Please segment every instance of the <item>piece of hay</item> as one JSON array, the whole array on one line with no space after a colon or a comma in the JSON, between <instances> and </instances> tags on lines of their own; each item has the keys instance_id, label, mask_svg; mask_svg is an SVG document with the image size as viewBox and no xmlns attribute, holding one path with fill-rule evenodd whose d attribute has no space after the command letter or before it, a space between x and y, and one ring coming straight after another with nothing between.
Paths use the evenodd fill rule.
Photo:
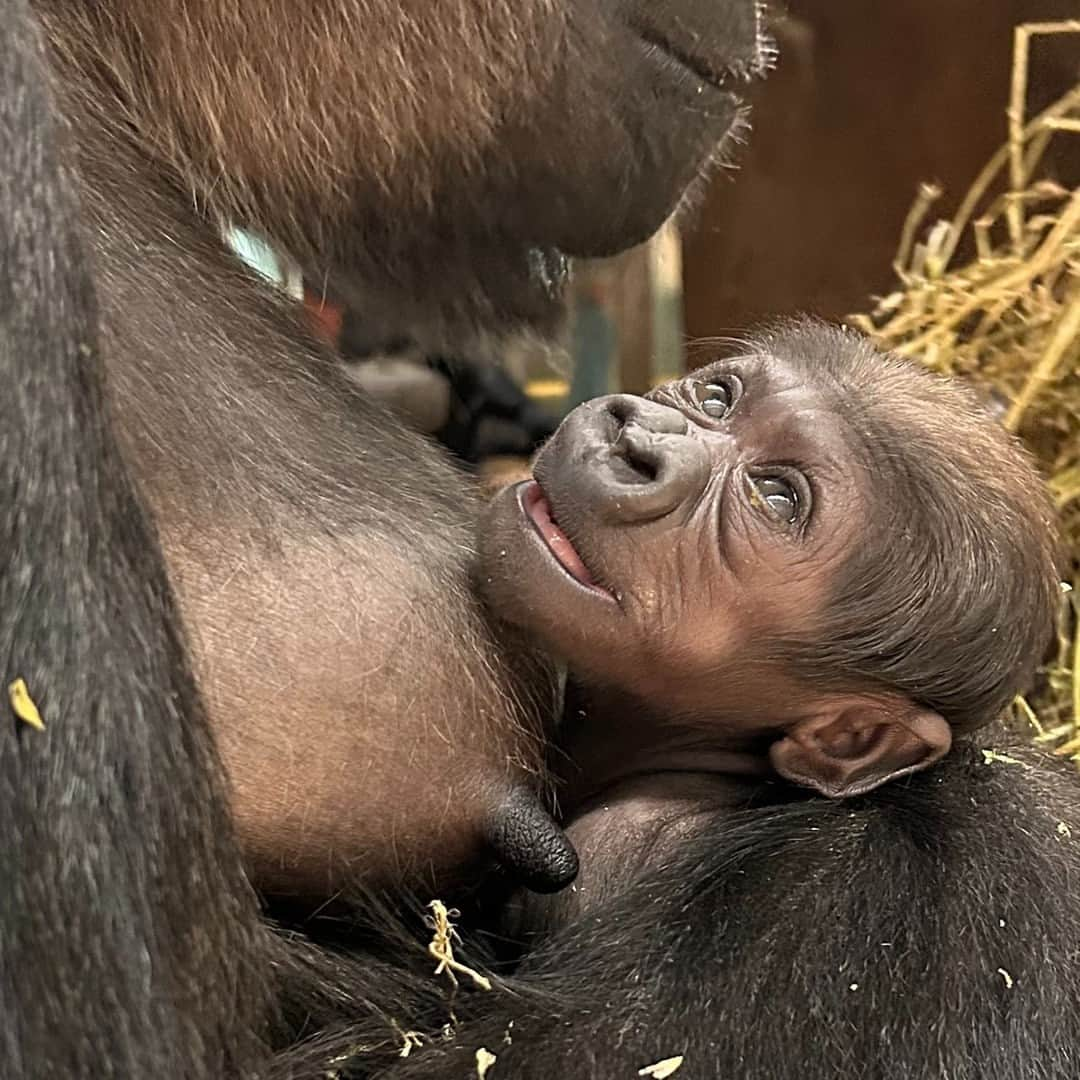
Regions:
<instances>
[{"instance_id":1,"label":"piece of hay","mask_svg":"<svg viewBox=\"0 0 1080 1080\"><path fill-rule=\"evenodd\" d=\"M983 765L989 765L997 763L1023 766L1025 763L1018 759L991 749L982 749Z\"/></svg>"},{"instance_id":2,"label":"piece of hay","mask_svg":"<svg viewBox=\"0 0 1080 1080\"><path fill-rule=\"evenodd\" d=\"M447 974L456 990L458 982L455 974L467 975L479 989L487 991L492 989L491 981L480 973L456 960L453 951L453 940L457 935L450 919L457 916L458 912L448 910L444 903L434 899L428 906L433 913L430 922L434 935L428 947L429 955L439 963L434 974Z\"/></svg>"},{"instance_id":3,"label":"piece of hay","mask_svg":"<svg viewBox=\"0 0 1080 1080\"><path fill-rule=\"evenodd\" d=\"M30 695L24 679L18 677L8 686L9 700L12 708L17 717L24 723L38 731L43 731L45 726L38 709Z\"/></svg>"},{"instance_id":4,"label":"piece of hay","mask_svg":"<svg viewBox=\"0 0 1080 1080\"><path fill-rule=\"evenodd\" d=\"M638 1070L638 1076L651 1078L651 1080L665 1080L676 1072L684 1064L684 1055L677 1055L660 1061L654 1064Z\"/></svg>"},{"instance_id":5,"label":"piece of hay","mask_svg":"<svg viewBox=\"0 0 1080 1080\"><path fill-rule=\"evenodd\" d=\"M497 1056L489 1051L485 1048L481 1047L476 1052L476 1066L477 1080L484 1080L491 1067L497 1062Z\"/></svg>"},{"instance_id":6,"label":"piece of hay","mask_svg":"<svg viewBox=\"0 0 1080 1080\"><path fill-rule=\"evenodd\" d=\"M338 1055L330 1059L328 1063L330 1067L324 1074L324 1080L342 1080L342 1072L336 1066L350 1064L363 1055L371 1052L372 1047L361 1044L356 1044L344 1053Z\"/></svg>"},{"instance_id":7,"label":"piece of hay","mask_svg":"<svg viewBox=\"0 0 1080 1080\"><path fill-rule=\"evenodd\" d=\"M402 1058L408 1058L414 1049L419 1049L423 1046L425 1039L424 1035L417 1031L403 1029L396 1019L391 1018L391 1025L401 1044L397 1055Z\"/></svg>"},{"instance_id":8,"label":"piece of hay","mask_svg":"<svg viewBox=\"0 0 1080 1080\"><path fill-rule=\"evenodd\" d=\"M953 216L924 229L927 216L942 194L935 186L923 185L904 225L894 265L899 286L870 312L848 319L881 346L916 359L935 371L966 378L1002 405L1003 423L1023 439L1044 471L1061 517L1069 561L1061 601L1056 649L1033 696L1014 703L1014 717L1031 729L1034 737L1065 755L1080 754L1080 339L1080 187L1070 191L1039 172L1050 141L1080 135L1080 82L1032 119L1026 113L1030 44L1035 36L1080 34L1080 20L1020 25L1015 29L1012 83L1008 113L1008 139L978 175ZM965 237L973 254L959 259Z\"/></svg>"}]
</instances>

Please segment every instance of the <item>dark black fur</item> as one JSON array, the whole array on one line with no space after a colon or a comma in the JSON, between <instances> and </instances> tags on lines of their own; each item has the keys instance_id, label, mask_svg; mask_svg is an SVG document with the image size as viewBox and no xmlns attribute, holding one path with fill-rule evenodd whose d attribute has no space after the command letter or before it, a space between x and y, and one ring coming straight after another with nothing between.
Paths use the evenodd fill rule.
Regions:
<instances>
[{"instance_id":1,"label":"dark black fur","mask_svg":"<svg viewBox=\"0 0 1080 1080\"><path fill-rule=\"evenodd\" d=\"M1070 1080L1080 1075L1080 1045L1072 1019L1080 1005L1080 787L1073 767L1026 748L1001 750L988 761L980 748L963 745L939 767L845 804L814 798L711 814L671 857L592 915L541 943L502 990L468 999L475 1016L460 1027L454 1048L426 1051L388 1074L396 1079L471 1076L476 1049L483 1046L499 1057L490 1076L527 1080L616 1080L667 1057L686 1055L677 1080L911 1080L916 1077L979 1080Z\"/></svg>"},{"instance_id":2,"label":"dark black fur","mask_svg":"<svg viewBox=\"0 0 1080 1080\"><path fill-rule=\"evenodd\" d=\"M297 935L273 936L261 920L234 843L216 755L192 678L158 542L109 431L103 397L95 299L71 191L61 166L61 132L46 91L38 35L24 0L1 0L0 33L0 337L0 672L3 686L23 677L42 712L44 732L19 722L3 697L0 734L0 1074L6 1080L35 1077L218 1078L229 1076L325 1077L328 1063L363 1036L376 1062L397 1054L394 1015L422 1007L434 1014L442 1003L439 987L371 955L360 961L317 948Z\"/></svg>"},{"instance_id":3,"label":"dark black fur","mask_svg":"<svg viewBox=\"0 0 1080 1080\"><path fill-rule=\"evenodd\" d=\"M5 1078L97 1076L219 1077L251 1057L264 1038L264 980L254 965L258 914L233 844L215 756L182 647L161 553L105 421L93 291L68 185L60 168L60 137L46 89L40 41L24 0L0 2L0 328L0 672L3 686L22 676L41 709L45 731L19 724L4 700L0 730L0 1072Z\"/></svg>"}]
</instances>

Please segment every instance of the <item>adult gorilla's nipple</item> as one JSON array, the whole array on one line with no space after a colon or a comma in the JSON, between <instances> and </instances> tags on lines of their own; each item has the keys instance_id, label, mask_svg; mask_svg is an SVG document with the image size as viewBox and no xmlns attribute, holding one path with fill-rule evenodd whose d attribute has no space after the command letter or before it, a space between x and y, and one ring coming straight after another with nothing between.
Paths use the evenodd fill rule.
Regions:
<instances>
[{"instance_id":1,"label":"adult gorilla's nipple","mask_svg":"<svg viewBox=\"0 0 1080 1080\"><path fill-rule=\"evenodd\" d=\"M516 788L493 814L489 822L486 835L487 843L498 862L517 883L535 892L542 893L557 892L572 883L578 874L579 863L576 851L561 828L542 805L538 796L529 789Z\"/></svg>"}]
</instances>

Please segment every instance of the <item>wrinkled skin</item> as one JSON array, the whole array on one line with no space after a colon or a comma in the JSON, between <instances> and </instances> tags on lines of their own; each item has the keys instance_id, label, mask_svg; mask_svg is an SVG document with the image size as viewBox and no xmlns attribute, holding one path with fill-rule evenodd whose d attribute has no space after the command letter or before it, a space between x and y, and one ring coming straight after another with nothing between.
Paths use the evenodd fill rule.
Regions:
<instances>
[{"instance_id":1,"label":"wrinkled skin","mask_svg":"<svg viewBox=\"0 0 1080 1080\"><path fill-rule=\"evenodd\" d=\"M787 727L806 707L792 682L745 663L780 628L809 632L826 600L832 573L849 552L866 480L852 464L850 448L828 403L798 369L767 356L711 364L642 398L618 395L594 400L571 413L534 465L534 480L504 490L493 502L481 527L485 596L503 618L525 627L569 666L573 677L585 690L587 719L576 723L572 708L565 734L576 767L562 801L567 812L630 780L629 818L615 826L638 832L650 792L632 779L641 772L769 775L761 750L764 736ZM570 828L576 842L602 847L612 841L601 821L587 815ZM670 805L671 790L658 805Z\"/></svg>"},{"instance_id":2,"label":"wrinkled skin","mask_svg":"<svg viewBox=\"0 0 1080 1080\"><path fill-rule=\"evenodd\" d=\"M544 333L561 318L563 256L616 251L646 237L671 213L738 123L740 82L762 69L768 57L754 0L639 5L580 0L341 0L211 3L38 0L62 107L71 121L75 164L101 301L110 403L123 452L156 518L229 780L238 835L260 887L321 899L357 875L373 885L407 882L440 889L482 870L523 792L540 805L544 726L552 715L551 679L513 638L492 633L470 593L474 492L438 451L351 390L296 317L239 268L218 237L221 219L250 225L311 267L342 265L378 299L379 317L395 338L452 345L525 327ZM556 881L571 871L563 853Z\"/></svg>"},{"instance_id":3,"label":"wrinkled skin","mask_svg":"<svg viewBox=\"0 0 1080 1080\"><path fill-rule=\"evenodd\" d=\"M698 371L643 398L620 395L597 399L575 410L537 458L534 470L537 487L521 486L501 494L484 533L488 588L500 613L516 613L588 682L618 688L681 716L710 713L726 681L717 681L717 661L794 619L808 623L823 602L828 570L845 557L860 507L860 478L825 400L784 364L753 359L739 363L737 378L750 389L741 409L735 401L729 419L703 413L699 399L735 375L735 364L723 363ZM542 493L591 583L579 581L552 552L568 546L560 537L550 546L539 529L518 527ZM789 523L763 498L761 482L775 478L790 491L773 499L788 507L795 491L797 518ZM489 571L503 563L510 572L504 580ZM801 471L785 465L792 460L805 463Z\"/></svg>"},{"instance_id":4,"label":"wrinkled skin","mask_svg":"<svg viewBox=\"0 0 1080 1080\"><path fill-rule=\"evenodd\" d=\"M586 870L574 891L552 902L564 913L600 891L594 878L613 867L608 853L674 845L698 813L728 799L733 777L774 777L765 752L770 740L801 720L841 707L842 698L809 695L791 679L754 662L765 642L782 630L809 635L827 599L833 575L849 554L866 501L867 481L830 403L798 367L766 355L716 362L641 398L615 394L576 408L537 458L533 480L503 490L492 503L481 526L485 595L501 617L526 628L567 664L578 691L570 697L562 742L572 761L560 802Z\"/></svg>"}]
</instances>

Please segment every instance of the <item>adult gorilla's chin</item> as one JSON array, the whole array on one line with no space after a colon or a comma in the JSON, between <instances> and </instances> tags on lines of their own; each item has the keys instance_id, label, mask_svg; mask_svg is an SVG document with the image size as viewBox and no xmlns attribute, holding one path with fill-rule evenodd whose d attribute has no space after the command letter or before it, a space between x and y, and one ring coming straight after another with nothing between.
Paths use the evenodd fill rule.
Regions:
<instances>
[{"instance_id":1,"label":"adult gorilla's chin","mask_svg":"<svg viewBox=\"0 0 1080 1080\"><path fill-rule=\"evenodd\" d=\"M707 5L686 2L621 4L613 11L575 10L569 26L563 64L554 70L550 84L508 139L518 197L503 203L508 209L508 231L576 257L607 257L648 238L676 210L690 185L727 151L727 143L742 128L745 112L739 94L748 80L765 72L773 55L762 26L760 7L754 0L725 0Z\"/></svg>"},{"instance_id":2,"label":"adult gorilla's chin","mask_svg":"<svg viewBox=\"0 0 1080 1080\"><path fill-rule=\"evenodd\" d=\"M389 173L358 202L332 210L342 216L342 229L324 232L312 264L341 282L375 338L389 340L406 335L424 350L472 350L475 333L526 328L542 336L554 334L563 318L567 257L606 257L646 240L679 208L690 188L730 153L747 114L739 96L749 80L766 72L773 54L757 0L644 0L638 3L560 3L518 6L532 45L497 83L500 106L491 108L491 124L477 146L465 146L466 121L441 125L439 137L452 143L426 158L408 183ZM514 50L516 38L504 32L506 54Z\"/></svg>"}]
</instances>

